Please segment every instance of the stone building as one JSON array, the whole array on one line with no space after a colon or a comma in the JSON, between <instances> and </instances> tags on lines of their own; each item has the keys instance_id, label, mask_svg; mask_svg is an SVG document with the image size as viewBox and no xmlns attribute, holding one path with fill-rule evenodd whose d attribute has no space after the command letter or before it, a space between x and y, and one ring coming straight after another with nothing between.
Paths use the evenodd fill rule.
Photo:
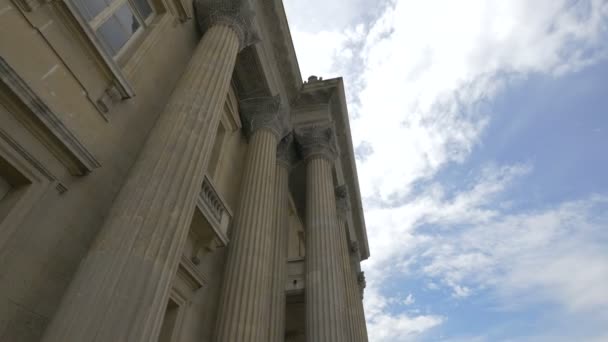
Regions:
<instances>
[{"instance_id":1,"label":"stone building","mask_svg":"<svg viewBox=\"0 0 608 342\"><path fill-rule=\"evenodd\" d=\"M369 254L342 78L302 80L281 0L197 0L194 4L189 0L0 0L0 342L117 342L286 341L333 342L368 341L362 304L364 281L359 265Z\"/></svg>"}]
</instances>

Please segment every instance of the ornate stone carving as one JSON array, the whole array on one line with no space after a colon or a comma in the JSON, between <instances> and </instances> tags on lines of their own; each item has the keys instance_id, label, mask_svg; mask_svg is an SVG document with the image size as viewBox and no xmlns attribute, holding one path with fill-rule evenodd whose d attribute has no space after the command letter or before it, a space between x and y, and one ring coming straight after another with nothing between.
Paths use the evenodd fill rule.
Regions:
<instances>
[{"instance_id":1,"label":"ornate stone carving","mask_svg":"<svg viewBox=\"0 0 608 342\"><path fill-rule=\"evenodd\" d=\"M248 8L247 1L243 0L196 0L195 4L199 24L203 32L215 25L225 25L230 27L238 34L241 50L248 46L256 43L259 39L253 28L252 20L255 14L252 10Z\"/></svg>"},{"instance_id":2,"label":"ornate stone carving","mask_svg":"<svg viewBox=\"0 0 608 342\"><path fill-rule=\"evenodd\" d=\"M279 139L283 138L287 129L287 122L288 115L284 106L282 106L279 96L260 97L247 99L240 101L241 115L243 119L245 133L249 137L256 131L260 129L268 129Z\"/></svg>"},{"instance_id":3,"label":"ornate stone carving","mask_svg":"<svg viewBox=\"0 0 608 342\"><path fill-rule=\"evenodd\" d=\"M335 134L332 127L328 126L313 126L302 128L296 130L296 138L301 152L304 159L310 158L314 156L320 156L333 162L337 158L338 154L335 138Z\"/></svg>"},{"instance_id":4,"label":"ornate stone carving","mask_svg":"<svg viewBox=\"0 0 608 342\"><path fill-rule=\"evenodd\" d=\"M346 214L350 211L350 206L348 193L348 189L347 185L343 184L335 188L336 202L337 212L340 217L345 218Z\"/></svg>"},{"instance_id":5,"label":"ornate stone carving","mask_svg":"<svg viewBox=\"0 0 608 342\"><path fill-rule=\"evenodd\" d=\"M361 296L363 299L363 296L364 290L366 286L366 282L365 275L363 271L362 271L357 274L357 283L359 287Z\"/></svg>"},{"instance_id":6,"label":"ornate stone carving","mask_svg":"<svg viewBox=\"0 0 608 342\"><path fill-rule=\"evenodd\" d=\"M296 159L295 152L293 142L294 141L293 136L293 132L289 132L280 142L277 147L277 153L276 160L277 158L277 163L289 169L290 169Z\"/></svg>"},{"instance_id":7,"label":"ornate stone carving","mask_svg":"<svg viewBox=\"0 0 608 342\"><path fill-rule=\"evenodd\" d=\"M350 241L350 247L349 245L350 253L353 254L357 254L359 251L359 245L357 241Z\"/></svg>"}]
</instances>

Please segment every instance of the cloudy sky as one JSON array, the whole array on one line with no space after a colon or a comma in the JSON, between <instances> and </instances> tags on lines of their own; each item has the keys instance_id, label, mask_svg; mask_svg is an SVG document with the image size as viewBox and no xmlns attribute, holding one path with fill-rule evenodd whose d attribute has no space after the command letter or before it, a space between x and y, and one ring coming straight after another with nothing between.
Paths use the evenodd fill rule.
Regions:
<instances>
[{"instance_id":1,"label":"cloudy sky","mask_svg":"<svg viewBox=\"0 0 608 342\"><path fill-rule=\"evenodd\" d=\"M434 341L608 341L608 111L608 0L516 0L502 1L464 0L284 0L303 76L344 77L372 257L363 264L367 279L365 306L371 342Z\"/></svg>"}]
</instances>

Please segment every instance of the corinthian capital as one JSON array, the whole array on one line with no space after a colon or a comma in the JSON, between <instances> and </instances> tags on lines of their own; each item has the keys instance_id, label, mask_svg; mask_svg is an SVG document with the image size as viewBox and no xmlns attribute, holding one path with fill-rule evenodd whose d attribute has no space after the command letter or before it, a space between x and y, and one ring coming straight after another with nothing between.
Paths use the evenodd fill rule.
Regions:
<instances>
[{"instance_id":1,"label":"corinthian capital","mask_svg":"<svg viewBox=\"0 0 608 342\"><path fill-rule=\"evenodd\" d=\"M348 195L348 187L344 184L339 186L335 187L336 204L338 215L342 217L345 217L347 213L350 209L350 207Z\"/></svg>"},{"instance_id":2,"label":"corinthian capital","mask_svg":"<svg viewBox=\"0 0 608 342\"><path fill-rule=\"evenodd\" d=\"M277 147L277 152L276 157L277 163L289 169L292 165L295 158L293 146L293 134L294 133L290 132L280 141Z\"/></svg>"},{"instance_id":3,"label":"corinthian capital","mask_svg":"<svg viewBox=\"0 0 608 342\"><path fill-rule=\"evenodd\" d=\"M359 287L361 298L363 298L364 288L365 290L366 285L366 281L364 271L363 273L362 271L357 274L357 282Z\"/></svg>"},{"instance_id":4,"label":"corinthian capital","mask_svg":"<svg viewBox=\"0 0 608 342\"><path fill-rule=\"evenodd\" d=\"M196 10L199 24L203 33L215 25L226 25L233 29L238 34L241 50L250 45L255 43L259 40L257 35L254 30L252 22L255 14L248 6L246 0L195 0Z\"/></svg>"},{"instance_id":5,"label":"corinthian capital","mask_svg":"<svg viewBox=\"0 0 608 342\"><path fill-rule=\"evenodd\" d=\"M283 138L287 129L287 117L288 119L287 109L281 105L280 96L276 96L260 97L247 99L240 101L240 107L241 115L243 119L245 132L247 136L252 136L257 130L264 129L268 130L274 134L279 139Z\"/></svg>"},{"instance_id":6,"label":"corinthian capital","mask_svg":"<svg viewBox=\"0 0 608 342\"><path fill-rule=\"evenodd\" d=\"M311 127L307 127L296 130L296 139L300 148L303 158L308 159L314 157L321 157L333 161L338 155L333 128L329 126L317 127L316 125Z\"/></svg>"}]
</instances>

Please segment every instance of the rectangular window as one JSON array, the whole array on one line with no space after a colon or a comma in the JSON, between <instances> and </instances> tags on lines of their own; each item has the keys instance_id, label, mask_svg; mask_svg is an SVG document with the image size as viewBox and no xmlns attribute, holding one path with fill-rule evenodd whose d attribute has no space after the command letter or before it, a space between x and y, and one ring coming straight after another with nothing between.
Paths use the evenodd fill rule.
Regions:
<instances>
[{"instance_id":1,"label":"rectangular window","mask_svg":"<svg viewBox=\"0 0 608 342\"><path fill-rule=\"evenodd\" d=\"M87 21L101 42L105 51L114 58L118 57L131 40L142 31L146 29L154 15L154 11L148 0L73 0L76 7L85 20Z\"/></svg>"}]
</instances>

